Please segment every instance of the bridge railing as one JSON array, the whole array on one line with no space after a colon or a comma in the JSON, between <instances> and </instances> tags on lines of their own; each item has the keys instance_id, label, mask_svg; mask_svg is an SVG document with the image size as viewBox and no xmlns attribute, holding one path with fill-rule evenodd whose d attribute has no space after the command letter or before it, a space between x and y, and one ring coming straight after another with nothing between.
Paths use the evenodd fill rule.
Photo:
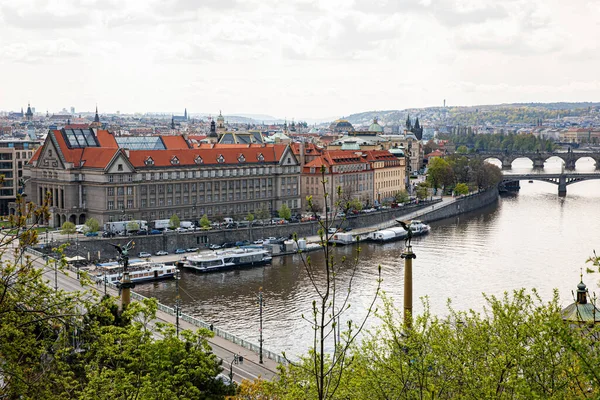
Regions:
<instances>
[{"instance_id":1,"label":"bridge railing","mask_svg":"<svg viewBox=\"0 0 600 400\"><path fill-rule=\"evenodd\" d=\"M213 331L215 335L258 354L260 351L260 346L256 344L241 338L235 335L197 318L186 314L180 313L180 317L185 321L199 328L205 328ZM275 361L280 364L287 365L287 360L282 356L263 347L262 352L264 356ZM60 262L55 258L40 252L32 248L28 247L24 251L34 256L42 258L51 263ZM158 302L158 309L163 312L167 313L168 315L175 316L175 309ZM138 301L142 301L147 298L131 290L131 297ZM70 265L66 265L68 270L75 273L79 272L77 268ZM107 281L105 286L118 290L118 286Z\"/></svg>"}]
</instances>

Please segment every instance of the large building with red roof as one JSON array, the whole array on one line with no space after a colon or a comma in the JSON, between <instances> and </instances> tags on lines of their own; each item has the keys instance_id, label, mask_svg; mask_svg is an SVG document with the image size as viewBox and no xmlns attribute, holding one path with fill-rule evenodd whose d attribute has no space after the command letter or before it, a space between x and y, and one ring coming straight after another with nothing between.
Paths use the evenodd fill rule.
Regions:
<instances>
[{"instance_id":1,"label":"large building with red roof","mask_svg":"<svg viewBox=\"0 0 600 400\"><path fill-rule=\"evenodd\" d=\"M50 131L44 144L35 153L24 172L30 177L26 189L28 200L41 204L47 193L51 195L51 226L61 226L66 220L80 225L92 216L102 224L113 221L138 219L150 221L169 218L176 213L181 220L198 220L205 214L212 220L228 217L242 218L250 212L266 209L274 213L285 203L294 213L300 211L300 163L287 144L199 144L184 135L174 136L115 136L109 131L98 129L62 129Z\"/></svg>"}]
</instances>

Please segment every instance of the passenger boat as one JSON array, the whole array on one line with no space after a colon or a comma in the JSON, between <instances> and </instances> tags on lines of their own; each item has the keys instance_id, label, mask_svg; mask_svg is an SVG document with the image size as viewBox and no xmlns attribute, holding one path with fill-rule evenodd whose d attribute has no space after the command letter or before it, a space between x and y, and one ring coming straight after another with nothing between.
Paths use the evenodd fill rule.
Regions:
<instances>
[{"instance_id":1,"label":"passenger boat","mask_svg":"<svg viewBox=\"0 0 600 400\"><path fill-rule=\"evenodd\" d=\"M410 228L413 233L413 235L420 235L428 233L430 230L430 226L419 220L413 220L412 222L411 220Z\"/></svg>"},{"instance_id":2,"label":"passenger boat","mask_svg":"<svg viewBox=\"0 0 600 400\"><path fill-rule=\"evenodd\" d=\"M403 239L405 239L408 233L403 227L393 227L382 230L371 232L368 237L369 240L377 242L385 242ZM414 220L410 222L410 227L413 236L418 236L426 234L430 231L430 226L419 220Z\"/></svg>"},{"instance_id":3,"label":"passenger boat","mask_svg":"<svg viewBox=\"0 0 600 400\"><path fill-rule=\"evenodd\" d=\"M334 243L340 245L345 245L355 243L360 240L360 239L359 235L347 232L339 232L332 235L329 241L330 243Z\"/></svg>"},{"instance_id":4,"label":"passenger boat","mask_svg":"<svg viewBox=\"0 0 600 400\"><path fill-rule=\"evenodd\" d=\"M407 236L407 232L404 228L400 227L393 227L387 229L371 232L368 237L370 241L380 242L384 242L398 240L403 239Z\"/></svg>"},{"instance_id":5,"label":"passenger boat","mask_svg":"<svg viewBox=\"0 0 600 400\"><path fill-rule=\"evenodd\" d=\"M238 248L212 252L205 252L193 256L189 256L182 267L201 272L211 272L232 269L244 268L271 264L272 258L266 250L253 248Z\"/></svg>"},{"instance_id":6,"label":"passenger boat","mask_svg":"<svg viewBox=\"0 0 600 400\"><path fill-rule=\"evenodd\" d=\"M167 265L161 263L145 262L134 262L128 266L129 277L132 283L138 283L175 278L176 267L172 265L167 266ZM103 282L105 281L111 283L119 285L123 274L123 266L117 263L107 263L105 264L98 264L96 272L96 280Z\"/></svg>"}]
</instances>

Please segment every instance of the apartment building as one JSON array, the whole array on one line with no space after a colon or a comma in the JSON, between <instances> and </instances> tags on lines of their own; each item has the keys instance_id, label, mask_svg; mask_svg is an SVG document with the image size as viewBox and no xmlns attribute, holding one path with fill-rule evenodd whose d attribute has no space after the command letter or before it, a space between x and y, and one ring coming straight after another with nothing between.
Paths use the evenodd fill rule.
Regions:
<instances>
[{"instance_id":1,"label":"apartment building","mask_svg":"<svg viewBox=\"0 0 600 400\"><path fill-rule=\"evenodd\" d=\"M374 150L364 152L366 155L366 159L371 165L373 172L373 198L380 204L387 202L392 201L398 192L405 189L406 175L406 158L403 157L399 158L388 151L380 151Z\"/></svg>"},{"instance_id":2,"label":"apartment building","mask_svg":"<svg viewBox=\"0 0 600 400\"><path fill-rule=\"evenodd\" d=\"M16 201L16 194L21 190L24 166L33 155L34 151L40 146L40 142L33 140L18 140L0 140L0 176L2 176L2 181L0 187L0 215L7 215L9 212L9 203Z\"/></svg>"},{"instance_id":3,"label":"apartment building","mask_svg":"<svg viewBox=\"0 0 600 400\"><path fill-rule=\"evenodd\" d=\"M81 223L92 216L102 223L132 219L151 220L168 218L175 213L181 220L199 220L205 213L212 221L226 216L241 218L249 212L265 209L274 214L284 203L294 212L300 211L300 165L287 144L196 144L183 135L175 136L115 136L109 131L98 129L62 129L50 131L42 147L36 151L26 169L29 180L25 190L29 200L40 204L47 192L51 194L51 226L59 226L66 221Z\"/></svg>"}]
</instances>

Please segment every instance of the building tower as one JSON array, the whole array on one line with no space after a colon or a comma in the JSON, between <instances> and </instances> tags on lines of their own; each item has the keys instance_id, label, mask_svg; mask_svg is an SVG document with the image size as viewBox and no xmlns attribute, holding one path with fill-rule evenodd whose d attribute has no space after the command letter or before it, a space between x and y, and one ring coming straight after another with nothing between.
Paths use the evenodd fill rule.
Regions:
<instances>
[{"instance_id":1,"label":"building tower","mask_svg":"<svg viewBox=\"0 0 600 400\"><path fill-rule=\"evenodd\" d=\"M95 128L100 128L101 126L101 125L98 112L98 108L96 105L95 117L94 115L94 120L90 125L90 127Z\"/></svg>"},{"instance_id":2,"label":"building tower","mask_svg":"<svg viewBox=\"0 0 600 400\"><path fill-rule=\"evenodd\" d=\"M221 110L218 117L217 116L216 132L220 133L225 132L225 127L224 118L222 115Z\"/></svg>"},{"instance_id":3,"label":"building tower","mask_svg":"<svg viewBox=\"0 0 600 400\"><path fill-rule=\"evenodd\" d=\"M184 118L187 122L188 119L187 108L185 108L184 111Z\"/></svg>"},{"instance_id":4,"label":"building tower","mask_svg":"<svg viewBox=\"0 0 600 400\"><path fill-rule=\"evenodd\" d=\"M33 113L30 106L30 103L28 103L28 106L27 111L25 115L27 121L31 121L33 118Z\"/></svg>"},{"instance_id":5,"label":"building tower","mask_svg":"<svg viewBox=\"0 0 600 400\"><path fill-rule=\"evenodd\" d=\"M600 311L593 302L588 302L588 291L586 286L583 282L581 273L580 279L580 283L577 285L576 298L575 302L571 304L562 310L562 317L565 322L579 325L588 324L600 324Z\"/></svg>"},{"instance_id":6,"label":"building tower","mask_svg":"<svg viewBox=\"0 0 600 400\"><path fill-rule=\"evenodd\" d=\"M218 143L219 137L216 126L215 120L211 118L210 129L207 139L209 143Z\"/></svg>"}]
</instances>

